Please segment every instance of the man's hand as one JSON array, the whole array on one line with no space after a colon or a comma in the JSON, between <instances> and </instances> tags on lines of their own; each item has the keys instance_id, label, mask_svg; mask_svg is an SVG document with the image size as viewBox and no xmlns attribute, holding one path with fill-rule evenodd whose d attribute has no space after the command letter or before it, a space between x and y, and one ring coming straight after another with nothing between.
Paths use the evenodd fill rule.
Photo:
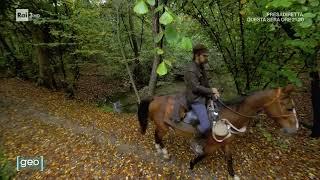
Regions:
<instances>
[{"instance_id":1,"label":"man's hand","mask_svg":"<svg viewBox=\"0 0 320 180\"><path fill-rule=\"evenodd\" d=\"M220 97L220 93L218 92L217 88L212 88L212 92L215 98L218 99Z\"/></svg>"}]
</instances>

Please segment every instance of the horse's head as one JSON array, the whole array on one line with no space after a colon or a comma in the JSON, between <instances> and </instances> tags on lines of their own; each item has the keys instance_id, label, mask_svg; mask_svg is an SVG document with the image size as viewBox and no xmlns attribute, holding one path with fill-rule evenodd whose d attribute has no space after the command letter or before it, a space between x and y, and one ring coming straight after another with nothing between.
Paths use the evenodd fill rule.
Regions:
<instances>
[{"instance_id":1,"label":"horse's head","mask_svg":"<svg viewBox=\"0 0 320 180\"><path fill-rule=\"evenodd\" d=\"M280 124L282 128L281 131L285 133L286 134L292 134L296 133L299 127L299 124L298 119L296 113L294 101L292 100L290 95L293 91L294 89L292 85L289 85L283 88L274 89L270 94L270 100L263 106L264 110L268 116L276 121Z\"/></svg>"}]
</instances>

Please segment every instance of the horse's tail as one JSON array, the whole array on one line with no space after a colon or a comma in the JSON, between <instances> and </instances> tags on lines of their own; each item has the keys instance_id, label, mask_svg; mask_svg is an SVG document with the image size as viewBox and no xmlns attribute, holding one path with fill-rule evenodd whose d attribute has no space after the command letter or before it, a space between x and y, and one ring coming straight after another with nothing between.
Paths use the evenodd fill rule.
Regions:
<instances>
[{"instance_id":1,"label":"horse's tail","mask_svg":"<svg viewBox=\"0 0 320 180\"><path fill-rule=\"evenodd\" d=\"M146 133L146 131L148 124L148 119L149 107L150 103L154 100L152 99L154 98L150 97L142 100L141 101L138 108L138 118L141 129L141 133L144 134Z\"/></svg>"}]
</instances>

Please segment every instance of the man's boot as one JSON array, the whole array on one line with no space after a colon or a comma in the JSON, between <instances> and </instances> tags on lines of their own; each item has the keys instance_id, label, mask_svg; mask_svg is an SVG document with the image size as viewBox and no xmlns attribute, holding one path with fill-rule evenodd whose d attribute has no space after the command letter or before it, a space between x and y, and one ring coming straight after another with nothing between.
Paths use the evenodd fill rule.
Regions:
<instances>
[{"instance_id":1,"label":"man's boot","mask_svg":"<svg viewBox=\"0 0 320 180\"><path fill-rule=\"evenodd\" d=\"M204 153L203 148L203 146L205 142L205 135L201 133L198 130L194 138L192 139L191 144L191 149L198 155L202 155Z\"/></svg>"}]
</instances>

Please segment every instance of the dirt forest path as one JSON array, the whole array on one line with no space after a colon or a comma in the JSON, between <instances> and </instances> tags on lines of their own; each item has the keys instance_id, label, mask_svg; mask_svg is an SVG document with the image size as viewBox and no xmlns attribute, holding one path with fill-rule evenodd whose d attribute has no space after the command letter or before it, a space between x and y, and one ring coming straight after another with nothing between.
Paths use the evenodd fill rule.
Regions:
<instances>
[{"instance_id":1,"label":"dirt forest path","mask_svg":"<svg viewBox=\"0 0 320 180\"><path fill-rule=\"evenodd\" d=\"M188 168L188 161L195 156L189 148L188 139L181 137L176 137L172 131L165 139L165 143L172 158L171 161L165 161L155 153L153 142L153 126L151 122L145 136L141 136L135 114L120 114L105 112L93 105L74 100L66 100L62 92L53 92L43 88L37 87L33 84L15 79L1 79L0 84L0 144L10 162L15 165L17 156L44 156L45 168L44 172L36 171L18 171L16 179L68 179L76 177L82 179L125 179L126 177L160 179L225 179L227 175L226 166L221 150L217 152L202 162L192 172ZM276 126L269 121L259 121L257 126L253 127L244 135L240 136L235 142L233 147L235 168L237 174L244 179L252 178L257 179L320 179L320 140L307 139L307 130L302 128L297 136L286 138L278 136Z\"/></svg>"}]
</instances>

